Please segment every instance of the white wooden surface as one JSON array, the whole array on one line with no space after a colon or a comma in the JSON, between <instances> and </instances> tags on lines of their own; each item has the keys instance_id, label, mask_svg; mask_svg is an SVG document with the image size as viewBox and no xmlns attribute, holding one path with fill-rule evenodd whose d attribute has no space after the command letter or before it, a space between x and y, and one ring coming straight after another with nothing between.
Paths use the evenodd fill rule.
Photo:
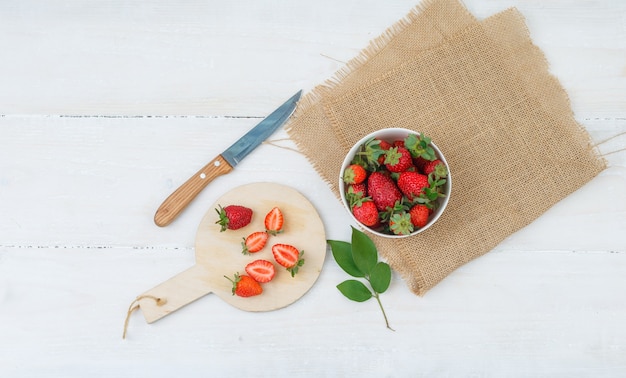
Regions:
<instances>
[{"instance_id":1,"label":"white wooden surface","mask_svg":"<svg viewBox=\"0 0 626 378\"><path fill-rule=\"evenodd\" d=\"M382 298L395 333L386 329L376 302L354 303L342 297L334 286L347 277L328 256L317 284L299 302L270 313L245 313L210 295L149 326L138 312L131 316L127 340L121 338L126 309L135 296L194 264L195 229L212 200L234 187L248 182L269 181L290 185L308 197L322 215L329 238L348 240L350 219L301 154L263 144L231 174L212 183L177 221L163 229L151 223L155 209L173 189L297 90L309 90L330 76L369 42L418 3L413 0L375 1L162 1L5 0L0 5L0 377L136 377L277 376L504 377L626 377L626 151L605 155L610 167L598 177L486 255L462 267L422 298L412 295L397 275ZM621 0L466 0L465 5L480 19L514 5L525 15L534 41L544 50L553 72L568 91L575 115L597 142L626 131L626 3ZM603 154L626 148L626 135L600 145ZM273 138L287 137L282 129Z\"/></svg>"}]
</instances>

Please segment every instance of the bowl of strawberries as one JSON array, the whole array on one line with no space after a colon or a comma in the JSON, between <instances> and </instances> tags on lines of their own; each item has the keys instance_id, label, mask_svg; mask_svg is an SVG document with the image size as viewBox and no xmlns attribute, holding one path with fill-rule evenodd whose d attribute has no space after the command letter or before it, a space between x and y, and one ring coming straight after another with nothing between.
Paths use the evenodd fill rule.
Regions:
<instances>
[{"instance_id":1,"label":"bowl of strawberries","mask_svg":"<svg viewBox=\"0 0 626 378\"><path fill-rule=\"evenodd\" d=\"M355 221L365 229L377 235L390 238L402 238L418 234L426 230L438 220L448 203L452 185L448 164L443 154L427 135L404 128L387 128L368 134L356 143L347 154L341 167L339 178L339 189L342 201Z\"/></svg>"}]
</instances>

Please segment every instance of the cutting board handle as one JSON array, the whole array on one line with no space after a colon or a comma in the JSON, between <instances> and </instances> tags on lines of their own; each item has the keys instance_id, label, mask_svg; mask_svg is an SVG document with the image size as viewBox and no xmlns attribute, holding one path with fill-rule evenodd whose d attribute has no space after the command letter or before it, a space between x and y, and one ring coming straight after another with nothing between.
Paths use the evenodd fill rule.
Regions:
<instances>
[{"instance_id":1,"label":"cutting board handle","mask_svg":"<svg viewBox=\"0 0 626 378\"><path fill-rule=\"evenodd\" d=\"M147 323L152 323L188 304L212 292L209 278L210 276L206 269L199 265L195 265L137 297L138 301Z\"/></svg>"}]
</instances>

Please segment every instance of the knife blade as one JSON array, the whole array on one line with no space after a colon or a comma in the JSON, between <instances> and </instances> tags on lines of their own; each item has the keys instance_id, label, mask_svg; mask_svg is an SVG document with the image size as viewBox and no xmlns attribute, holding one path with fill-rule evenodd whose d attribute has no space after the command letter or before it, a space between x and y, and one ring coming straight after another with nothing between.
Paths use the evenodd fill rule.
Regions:
<instances>
[{"instance_id":1,"label":"knife blade","mask_svg":"<svg viewBox=\"0 0 626 378\"><path fill-rule=\"evenodd\" d=\"M207 185L217 177L231 172L235 166L260 144L277 130L291 116L303 91L300 90L228 148L204 166L177 189L162 203L155 213L154 220L155 224L161 227L167 226L178 216Z\"/></svg>"}]
</instances>

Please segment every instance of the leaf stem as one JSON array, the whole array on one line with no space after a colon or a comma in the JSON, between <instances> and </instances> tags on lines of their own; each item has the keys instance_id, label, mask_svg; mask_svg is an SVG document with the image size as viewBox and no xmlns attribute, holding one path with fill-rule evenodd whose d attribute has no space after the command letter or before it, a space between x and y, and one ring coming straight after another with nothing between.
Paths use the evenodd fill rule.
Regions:
<instances>
[{"instance_id":1,"label":"leaf stem","mask_svg":"<svg viewBox=\"0 0 626 378\"><path fill-rule=\"evenodd\" d=\"M392 331L396 332L395 331L394 329L390 327L388 320L379 295L380 294L375 291L373 291L373 295L376 299L378 303L384 317L385 323L386 323L386 327Z\"/></svg>"}]
</instances>

